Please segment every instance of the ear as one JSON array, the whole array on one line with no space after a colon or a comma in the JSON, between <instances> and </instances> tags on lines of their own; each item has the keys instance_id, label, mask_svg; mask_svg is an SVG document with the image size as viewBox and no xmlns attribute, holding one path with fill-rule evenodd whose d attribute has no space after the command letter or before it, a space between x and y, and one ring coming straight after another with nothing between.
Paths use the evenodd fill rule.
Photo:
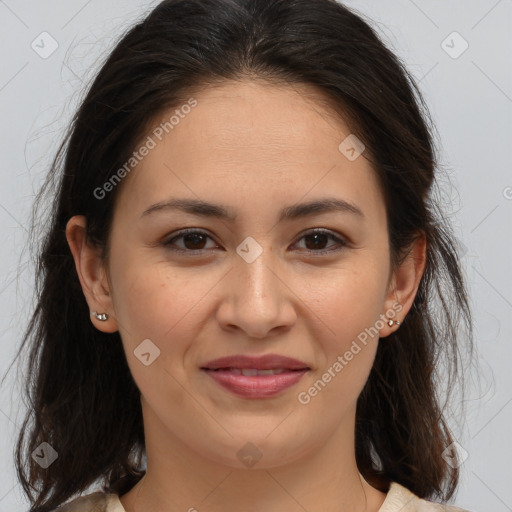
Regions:
<instances>
[{"instance_id":1,"label":"ear","mask_svg":"<svg viewBox=\"0 0 512 512\"><path fill-rule=\"evenodd\" d=\"M388 326L388 320L403 322L413 303L422 277L426 266L426 240L425 233L421 232L410 247L407 254L397 269L391 274L386 299L384 303L384 310L381 318L385 321L385 325L380 330L380 337L386 337L400 327L395 324Z\"/></svg>"},{"instance_id":2,"label":"ear","mask_svg":"<svg viewBox=\"0 0 512 512\"><path fill-rule=\"evenodd\" d=\"M106 333L117 332L118 326L114 314L111 291L107 273L104 262L101 257L101 249L92 245L87 241L86 232L87 221L84 215L72 217L68 222L66 228L66 237L72 253L80 283L91 313L91 320L97 329ZM101 321L92 315L93 310L99 313L107 313L109 318L105 321Z\"/></svg>"}]
</instances>

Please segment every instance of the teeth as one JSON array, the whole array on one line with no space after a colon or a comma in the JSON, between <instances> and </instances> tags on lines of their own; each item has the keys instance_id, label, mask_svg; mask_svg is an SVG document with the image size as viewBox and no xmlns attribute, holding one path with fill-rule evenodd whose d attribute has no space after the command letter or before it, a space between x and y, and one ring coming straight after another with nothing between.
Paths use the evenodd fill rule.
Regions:
<instances>
[{"instance_id":1,"label":"teeth","mask_svg":"<svg viewBox=\"0 0 512 512\"><path fill-rule=\"evenodd\" d=\"M258 370L254 369L242 369L241 371L242 375L247 376L255 376L259 374Z\"/></svg>"},{"instance_id":2,"label":"teeth","mask_svg":"<svg viewBox=\"0 0 512 512\"><path fill-rule=\"evenodd\" d=\"M265 370L258 370L258 375L272 375L276 374L281 373L285 370L283 369L269 369Z\"/></svg>"},{"instance_id":3,"label":"teeth","mask_svg":"<svg viewBox=\"0 0 512 512\"><path fill-rule=\"evenodd\" d=\"M229 371L236 374L240 375L240 374L245 376L272 375L280 374L286 371L284 368L268 369L264 370L252 369L246 369L230 368Z\"/></svg>"}]
</instances>

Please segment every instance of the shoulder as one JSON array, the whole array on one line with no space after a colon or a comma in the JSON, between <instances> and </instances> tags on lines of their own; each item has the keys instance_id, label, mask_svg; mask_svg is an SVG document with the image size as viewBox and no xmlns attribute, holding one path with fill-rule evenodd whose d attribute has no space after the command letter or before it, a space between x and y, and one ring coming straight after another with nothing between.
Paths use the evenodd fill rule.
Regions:
<instances>
[{"instance_id":1,"label":"shoulder","mask_svg":"<svg viewBox=\"0 0 512 512\"><path fill-rule=\"evenodd\" d=\"M427 501L419 498L406 488L395 482L394 481L391 485L385 500L378 512L465 512L469 512L468 510L453 506Z\"/></svg>"},{"instance_id":2,"label":"shoulder","mask_svg":"<svg viewBox=\"0 0 512 512\"><path fill-rule=\"evenodd\" d=\"M112 493L106 493L102 491L98 491L74 499L62 505L52 512L124 512L117 495Z\"/></svg>"}]
</instances>

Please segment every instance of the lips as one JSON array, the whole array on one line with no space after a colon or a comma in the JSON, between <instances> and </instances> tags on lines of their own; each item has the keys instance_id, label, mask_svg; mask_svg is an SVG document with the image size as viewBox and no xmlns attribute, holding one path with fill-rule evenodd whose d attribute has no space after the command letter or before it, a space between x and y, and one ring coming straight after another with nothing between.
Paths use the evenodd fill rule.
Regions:
<instances>
[{"instance_id":1,"label":"lips","mask_svg":"<svg viewBox=\"0 0 512 512\"><path fill-rule=\"evenodd\" d=\"M246 399L262 399L275 397L299 382L303 376L311 369L307 364L299 360L275 354L269 354L259 357L253 357L241 355L230 356L216 359L205 364L201 370L223 388L233 394Z\"/></svg>"},{"instance_id":2,"label":"lips","mask_svg":"<svg viewBox=\"0 0 512 512\"><path fill-rule=\"evenodd\" d=\"M221 370L237 372L246 375L265 375L282 373L286 371L305 370L311 369L307 364L299 360L276 354L267 354L259 357L241 355L237 355L224 357L213 360L206 363L201 368L207 370ZM243 371L253 371L252 374Z\"/></svg>"}]
</instances>

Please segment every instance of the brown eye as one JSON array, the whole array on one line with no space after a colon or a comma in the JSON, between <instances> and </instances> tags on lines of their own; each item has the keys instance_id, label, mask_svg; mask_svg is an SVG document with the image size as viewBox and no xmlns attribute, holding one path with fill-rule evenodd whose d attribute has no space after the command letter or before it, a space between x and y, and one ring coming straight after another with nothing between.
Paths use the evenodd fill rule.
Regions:
<instances>
[{"instance_id":1,"label":"brown eye","mask_svg":"<svg viewBox=\"0 0 512 512\"><path fill-rule=\"evenodd\" d=\"M324 234L311 234L313 235L308 235L304 237L306 240L311 242L310 244L306 243L307 248L308 250L312 250L323 249L326 243L328 243L329 236Z\"/></svg>"},{"instance_id":2,"label":"brown eye","mask_svg":"<svg viewBox=\"0 0 512 512\"><path fill-rule=\"evenodd\" d=\"M194 250L198 250L203 249L207 237L200 233L191 233L185 234L182 238L183 242L187 249Z\"/></svg>"},{"instance_id":3,"label":"brown eye","mask_svg":"<svg viewBox=\"0 0 512 512\"><path fill-rule=\"evenodd\" d=\"M302 236L301 240L306 240L306 250L317 255L335 252L347 246L345 241L328 231L322 230L315 230ZM327 243L330 239L335 241L334 247L338 246L338 248L325 249Z\"/></svg>"},{"instance_id":4,"label":"brown eye","mask_svg":"<svg viewBox=\"0 0 512 512\"><path fill-rule=\"evenodd\" d=\"M210 249L215 247L206 247L208 239L213 240L207 233L199 230L191 229L181 232L161 244L176 252L188 253L192 255L195 253L200 254L205 250ZM305 250L310 253L316 256L335 252L340 250L348 245L345 241L327 230L315 230L303 235L300 240L305 240ZM335 244L328 245L330 239Z\"/></svg>"},{"instance_id":5,"label":"brown eye","mask_svg":"<svg viewBox=\"0 0 512 512\"><path fill-rule=\"evenodd\" d=\"M204 251L207 240L212 238L207 233L200 231L190 229L192 230L186 230L179 233L161 244L179 252L191 252L189 253ZM178 241L182 241L182 246L172 247Z\"/></svg>"}]
</instances>

